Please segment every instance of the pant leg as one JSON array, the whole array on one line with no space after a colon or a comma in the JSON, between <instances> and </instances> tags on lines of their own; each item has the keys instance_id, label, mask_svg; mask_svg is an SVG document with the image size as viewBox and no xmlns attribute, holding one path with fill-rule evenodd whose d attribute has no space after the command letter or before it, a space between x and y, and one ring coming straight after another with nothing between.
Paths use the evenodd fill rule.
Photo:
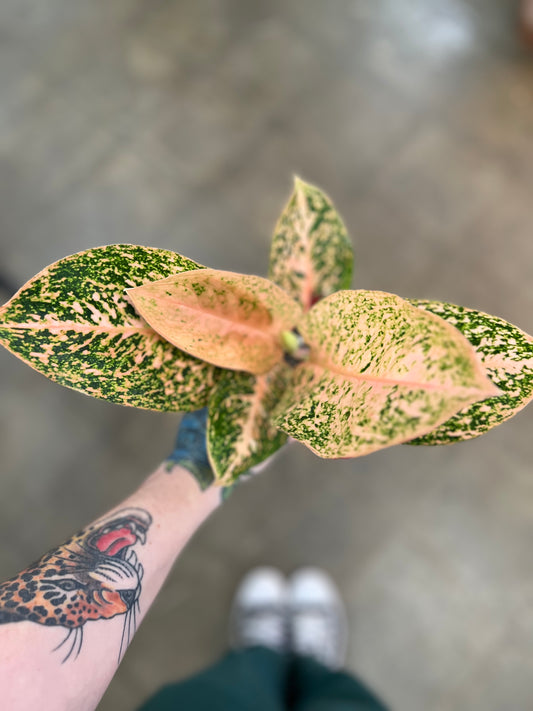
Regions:
<instances>
[{"instance_id":1,"label":"pant leg","mask_svg":"<svg viewBox=\"0 0 533 711\"><path fill-rule=\"evenodd\" d=\"M294 711L387 711L386 707L359 681L347 673L342 671L334 672L308 657L295 657L290 672L289 695Z\"/></svg>"},{"instance_id":2,"label":"pant leg","mask_svg":"<svg viewBox=\"0 0 533 711\"><path fill-rule=\"evenodd\" d=\"M215 665L191 678L163 688L144 704L140 711L284 711L288 661L284 656L264 647L255 647L250 649L230 653Z\"/></svg>"}]
</instances>

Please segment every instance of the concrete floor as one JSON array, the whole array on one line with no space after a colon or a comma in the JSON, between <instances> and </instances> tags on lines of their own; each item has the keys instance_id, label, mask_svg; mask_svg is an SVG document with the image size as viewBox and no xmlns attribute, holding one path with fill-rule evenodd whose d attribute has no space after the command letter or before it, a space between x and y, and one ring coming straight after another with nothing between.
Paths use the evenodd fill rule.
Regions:
<instances>
[{"instance_id":1,"label":"concrete floor","mask_svg":"<svg viewBox=\"0 0 533 711\"><path fill-rule=\"evenodd\" d=\"M264 274L271 230L289 191L292 172L321 185L334 197L355 241L357 255L356 286L445 300L493 312L533 332L533 252L531 198L533 179L533 56L516 44L514 3L507 0L305 0L152 0L45 0L1 0L0 15L0 273L16 287L47 264L67 254L104 243L130 242L171 248L212 267ZM305 564L321 565L335 575L347 603L352 634L348 663L397 711L522 711L533 707L533 481L532 408L480 439L444 449L397 447L358 460L324 463L297 445L283 453L275 469L243 486L198 534L179 561L99 707L103 711L129 711L165 681L184 676L214 660L224 648L227 610L238 578L254 564L276 564L286 571ZM132 411L95 401L53 385L3 351L0 355L1 408L0 413L0 577L8 576L125 496L169 450L179 417Z\"/></svg>"}]
</instances>

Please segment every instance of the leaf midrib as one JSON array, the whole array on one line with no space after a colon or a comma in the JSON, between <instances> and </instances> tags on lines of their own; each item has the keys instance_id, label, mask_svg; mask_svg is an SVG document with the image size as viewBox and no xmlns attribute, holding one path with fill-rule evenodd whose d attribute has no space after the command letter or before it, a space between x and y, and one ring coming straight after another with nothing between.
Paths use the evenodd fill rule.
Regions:
<instances>
[{"instance_id":1,"label":"leaf midrib","mask_svg":"<svg viewBox=\"0 0 533 711\"><path fill-rule=\"evenodd\" d=\"M451 387L443 384L422 383L391 378L387 378L352 372L347 369L333 363L322 363L312 358L303 365L308 366L338 375L346 379L374 383L385 386L388 385L399 385L409 387L412 389L436 391L441 392L450 392L451 388L456 391L478 393L490 392L475 386L468 387L452 385Z\"/></svg>"},{"instance_id":2,"label":"leaf midrib","mask_svg":"<svg viewBox=\"0 0 533 711\"><path fill-rule=\"evenodd\" d=\"M305 216L308 209L306 198L303 188L300 186L298 193L298 206L302 216L300 222L295 228L302 241L304 250L301 260L304 264L303 273L304 271L304 277L302 281L301 297L304 310L309 310L312 299L312 276L313 268L311 252L311 230L314 219L312 215Z\"/></svg>"},{"instance_id":3,"label":"leaf midrib","mask_svg":"<svg viewBox=\"0 0 533 711\"><path fill-rule=\"evenodd\" d=\"M63 321L56 324L38 322L34 323L0 323L0 329L4 328L13 331L19 330L50 331L73 331L83 333L124 333L128 331L137 334L151 335L156 333L151 327L147 326L124 325L118 326L102 326L69 321Z\"/></svg>"},{"instance_id":4,"label":"leaf midrib","mask_svg":"<svg viewBox=\"0 0 533 711\"><path fill-rule=\"evenodd\" d=\"M282 322L281 318L277 319L272 312L270 312L266 306L265 310L272 320L267 326L263 328L256 326L247 324L241 320L236 319L229 316L216 314L206 309L201 309L178 302L179 309L184 309L202 317L206 317L213 321L219 321L231 324L237 331L245 333L248 332L262 336L264 340L269 340L269 337L274 337L280 329L278 324Z\"/></svg>"},{"instance_id":5,"label":"leaf midrib","mask_svg":"<svg viewBox=\"0 0 533 711\"><path fill-rule=\"evenodd\" d=\"M224 475L230 479L237 466L241 464L244 457L252 454L250 447L251 441L256 439L252 436L257 414L260 412L260 408L263 398L267 392L267 373L256 378L253 392L249 394L248 398L249 406L245 421L242 427L240 435L234 445L234 453L240 454L239 458L234 457L234 460ZM243 447L244 452L240 451Z\"/></svg>"}]
</instances>

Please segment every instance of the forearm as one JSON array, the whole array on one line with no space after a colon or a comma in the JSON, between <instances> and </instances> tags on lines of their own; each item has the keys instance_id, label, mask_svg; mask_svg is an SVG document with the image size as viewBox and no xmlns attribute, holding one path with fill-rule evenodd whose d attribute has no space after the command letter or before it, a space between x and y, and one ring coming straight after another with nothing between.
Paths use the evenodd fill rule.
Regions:
<instances>
[{"instance_id":1,"label":"forearm","mask_svg":"<svg viewBox=\"0 0 533 711\"><path fill-rule=\"evenodd\" d=\"M202 493L190 473L177 466L169 473L162 465L137 491L103 517L29 568L0 586L0 707L16 711L39 708L43 711L82 711L94 709L109 683L134 632L159 590L176 558L194 532L219 503L221 491L213 487Z\"/></svg>"}]
</instances>

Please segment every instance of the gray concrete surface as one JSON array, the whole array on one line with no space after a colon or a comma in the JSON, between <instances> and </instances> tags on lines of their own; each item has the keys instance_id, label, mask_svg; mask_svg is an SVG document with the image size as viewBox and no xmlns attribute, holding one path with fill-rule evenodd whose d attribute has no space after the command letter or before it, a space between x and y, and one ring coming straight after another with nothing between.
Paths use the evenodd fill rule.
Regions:
<instances>
[{"instance_id":1,"label":"gray concrete surface","mask_svg":"<svg viewBox=\"0 0 533 711\"><path fill-rule=\"evenodd\" d=\"M213 267L265 273L271 229L288 194L292 172L323 186L335 199L352 234L357 253L356 286L451 301L498 314L533 332L533 249L531 209L533 174L533 56L517 45L514 4L503 0L350 0L320 1L141 0L3 0L0 4L0 273L18 286L44 266L66 254L105 243L132 242L171 248ZM531 708L533 693L533 481L532 409L478 440L444 449L396 447L359 460L324 463L299 446L284 452L274 470L242 487L196 536L180 560L101 703L100 711L129 711L165 681L184 676L214 660L224 648L227 609L240 575L256 564L276 564L288 572L303 564L321 565L334 575L347 602L352 636L348 663L398 711L521 711ZM0 577L8 576L127 494L168 451L179 417L132 411L94 401L50 383L5 352L0 352Z\"/></svg>"}]
</instances>

